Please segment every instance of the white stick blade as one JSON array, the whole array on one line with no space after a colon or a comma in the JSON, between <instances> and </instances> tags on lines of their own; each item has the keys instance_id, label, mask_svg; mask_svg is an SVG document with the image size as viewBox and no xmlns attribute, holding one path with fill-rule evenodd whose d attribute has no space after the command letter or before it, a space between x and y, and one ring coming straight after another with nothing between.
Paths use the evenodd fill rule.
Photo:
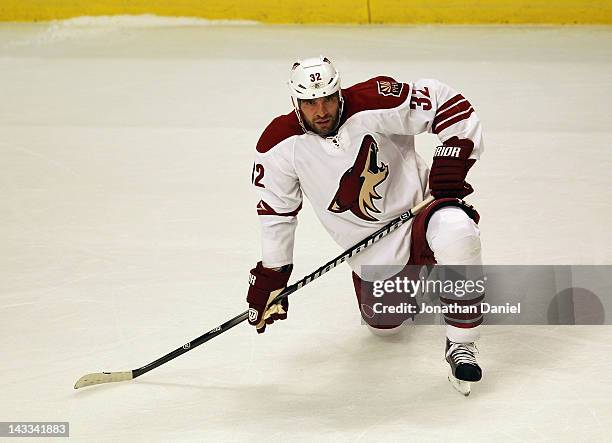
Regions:
<instances>
[{"instance_id":1,"label":"white stick blade","mask_svg":"<svg viewBox=\"0 0 612 443\"><path fill-rule=\"evenodd\" d=\"M133 379L132 371L128 371L124 372L111 372L93 373L87 374L81 377L74 385L74 389L78 389L83 387L106 383L117 382L125 381Z\"/></svg>"}]
</instances>

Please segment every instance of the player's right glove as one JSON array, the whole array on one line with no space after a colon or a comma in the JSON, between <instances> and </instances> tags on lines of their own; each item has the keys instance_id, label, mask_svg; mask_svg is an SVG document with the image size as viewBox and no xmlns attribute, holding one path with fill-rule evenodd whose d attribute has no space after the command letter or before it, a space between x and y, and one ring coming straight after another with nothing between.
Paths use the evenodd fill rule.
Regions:
<instances>
[{"instance_id":1,"label":"player's right glove","mask_svg":"<svg viewBox=\"0 0 612 443\"><path fill-rule=\"evenodd\" d=\"M271 324L276 320L283 320L287 318L288 304L288 299L284 298L281 302L268 307L270 302L274 299L287 284L294 265L289 265L283 266L280 270L276 270L263 267L262 262L258 262L256 267L250 271L249 282L250 286L248 291L247 302L249 303L248 318L249 323L256 327L258 333L264 333L267 324Z\"/></svg>"}]
</instances>

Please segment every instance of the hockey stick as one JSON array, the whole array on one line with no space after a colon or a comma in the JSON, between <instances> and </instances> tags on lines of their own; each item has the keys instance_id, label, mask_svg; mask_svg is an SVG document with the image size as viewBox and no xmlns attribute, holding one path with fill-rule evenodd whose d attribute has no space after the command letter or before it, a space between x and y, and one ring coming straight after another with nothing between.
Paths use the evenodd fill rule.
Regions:
<instances>
[{"instance_id":1,"label":"hockey stick","mask_svg":"<svg viewBox=\"0 0 612 443\"><path fill-rule=\"evenodd\" d=\"M144 374L158 367L223 333L248 319L248 310L242 313L158 359L142 367L130 371L90 373L79 378L74 386L75 389L99 384L131 380ZM317 270L291 285L287 287L273 299L270 305L277 303L350 258L360 252L398 228L411 219L435 199L431 196L408 211L403 213L383 227L359 242L338 256L317 269Z\"/></svg>"}]
</instances>

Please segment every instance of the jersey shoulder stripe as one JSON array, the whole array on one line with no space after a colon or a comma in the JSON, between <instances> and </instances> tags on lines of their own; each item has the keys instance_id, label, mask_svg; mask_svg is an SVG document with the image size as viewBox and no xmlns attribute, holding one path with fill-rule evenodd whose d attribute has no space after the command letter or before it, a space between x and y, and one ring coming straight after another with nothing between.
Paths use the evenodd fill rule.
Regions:
<instances>
[{"instance_id":1,"label":"jersey shoulder stripe","mask_svg":"<svg viewBox=\"0 0 612 443\"><path fill-rule=\"evenodd\" d=\"M264 154L285 140L293 136L305 134L304 133L294 112L277 117L269 124L263 132L256 146L257 152Z\"/></svg>"},{"instance_id":2,"label":"jersey shoulder stripe","mask_svg":"<svg viewBox=\"0 0 612 443\"><path fill-rule=\"evenodd\" d=\"M344 120L359 112L371 110L390 109L395 108L403 104L409 98L410 88L408 84L398 82L391 77L385 76L378 76L361 83L356 84L342 91L345 102Z\"/></svg>"}]
</instances>

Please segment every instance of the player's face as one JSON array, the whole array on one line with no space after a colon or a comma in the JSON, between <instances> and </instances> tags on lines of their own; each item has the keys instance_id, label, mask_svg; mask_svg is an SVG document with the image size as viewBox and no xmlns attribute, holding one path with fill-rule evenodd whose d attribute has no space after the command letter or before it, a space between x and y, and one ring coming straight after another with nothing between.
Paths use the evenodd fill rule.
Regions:
<instances>
[{"instance_id":1,"label":"player's face","mask_svg":"<svg viewBox=\"0 0 612 443\"><path fill-rule=\"evenodd\" d=\"M332 94L334 95L308 100L300 100L300 109L306 126L314 132L322 136L328 136L335 128L339 118L339 93Z\"/></svg>"}]
</instances>

